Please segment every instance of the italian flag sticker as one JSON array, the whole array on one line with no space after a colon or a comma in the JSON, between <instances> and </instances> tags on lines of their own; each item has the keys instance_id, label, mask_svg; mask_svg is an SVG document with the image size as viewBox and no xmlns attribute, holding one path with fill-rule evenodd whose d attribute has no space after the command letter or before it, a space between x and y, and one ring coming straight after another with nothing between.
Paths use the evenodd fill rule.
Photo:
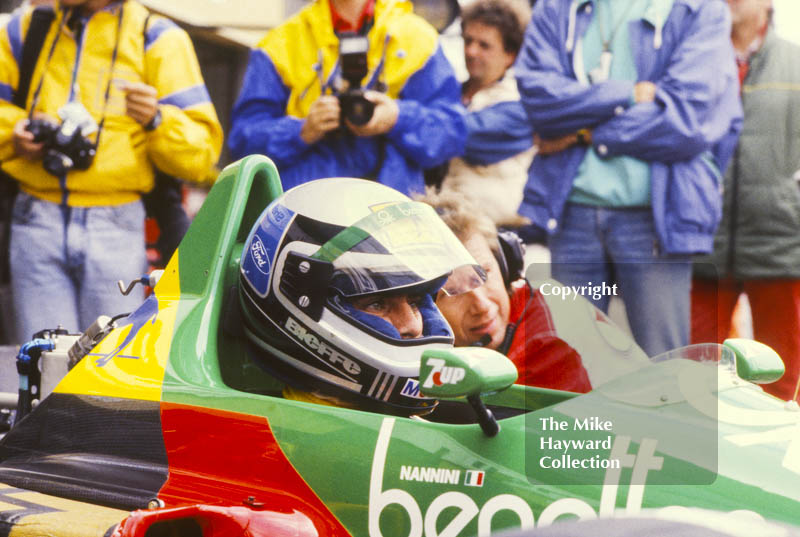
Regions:
<instances>
[{"instance_id":1,"label":"italian flag sticker","mask_svg":"<svg viewBox=\"0 0 800 537\"><path fill-rule=\"evenodd\" d=\"M465 471L465 480L464 484L467 486L483 487L485 471L470 470Z\"/></svg>"}]
</instances>

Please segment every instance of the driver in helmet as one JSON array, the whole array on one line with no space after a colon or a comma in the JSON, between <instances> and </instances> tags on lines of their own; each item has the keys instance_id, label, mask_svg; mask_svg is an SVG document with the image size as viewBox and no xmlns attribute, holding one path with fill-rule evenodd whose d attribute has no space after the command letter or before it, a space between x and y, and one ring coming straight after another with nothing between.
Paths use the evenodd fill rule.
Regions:
<instances>
[{"instance_id":1,"label":"driver in helmet","mask_svg":"<svg viewBox=\"0 0 800 537\"><path fill-rule=\"evenodd\" d=\"M285 383L284 396L289 398L352 407L403 416L421 415L432 411L437 401L420 396L418 381L420 361L423 350L453 346L454 335L433 301L438 292L449 295L466 292L482 284L485 278L483 270L431 208L381 184L360 179L332 178L301 184L278 197L262 212L249 234L241 255L239 295L245 337L252 357L257 364Z\"/></svg>"}]
</instances>

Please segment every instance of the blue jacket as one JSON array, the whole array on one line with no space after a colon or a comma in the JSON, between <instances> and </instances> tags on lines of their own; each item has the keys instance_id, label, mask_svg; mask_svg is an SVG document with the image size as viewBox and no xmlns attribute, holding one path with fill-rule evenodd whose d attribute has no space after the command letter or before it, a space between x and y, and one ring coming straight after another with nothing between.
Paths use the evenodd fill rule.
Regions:
<instances>
[{"instance_id":1,"label":"blue jacket","mask_svg":"<svg viewBox=\"0 0 800 537\"><path fill-rule=\"evenodd\" d=\"M721 217L721 174L733 153L742 121L735 62L730 37L730 14L723 0L652 0L644 19L632 22L629 29L639 80L651 81L658 86L654 103L633 104L633 81L610 80L592 85L578 81L574 64L576 46L589 25L595 0L538 0L515 67L521 99L535 131L544 138L558 137L585 128L593 129L592 144L600 156L629 155L651 163L651 202L655 225L663 253L707 253L712 247L714 231ZM556 233L575 176L588 148L578 145L549 156L537 155L532 164L520 213L551 233Z\"/></svg>"},{"instance_id":2,"label":"blue jacket","mask_svg":"<svg viewBox=\"0 0 800 537\"><path fill-rule=\"evenodd\" d=\"M483 95L490 91L488 98L492 100L491 104L481 106L477 110L469 106L465 119L467 134L463 158L469 165L490 165L512 157L531 148L533 144L533 130L524 109L519 99L515 81L510 73L506 73L513 88L514 94L510 95L505 92L505 75L500 81L475 95Z\"/></svg>"},{"instance_id":3,"label":"blue jacket","mask_svg":"<svg viewBox=\"0 0 800 537\"><path fill-rule=\"evenodd\" d=\"M267 35L252 53L239 98L233 110L231 131L228 142L234 159L253 153L265 154L274 160L280 172L284 189L318 178L336 176L370 177L405 193L424 190L423 169L438 165L463 152L466 135L463 107L460 102L460 87L450 65L439 46L436 30L413 13L408 0L376 0L374 26L369 30L368 74L361 85L371 89L383 87L388 95L398 100L399 116L396 124L385 136L357 137L350 134L330 135L310 146L300 138L300 129L311 105L321 94L329 91L338 73L338 39L333 31L328 0L317 0Z\"/></svg>"}]
</instances>

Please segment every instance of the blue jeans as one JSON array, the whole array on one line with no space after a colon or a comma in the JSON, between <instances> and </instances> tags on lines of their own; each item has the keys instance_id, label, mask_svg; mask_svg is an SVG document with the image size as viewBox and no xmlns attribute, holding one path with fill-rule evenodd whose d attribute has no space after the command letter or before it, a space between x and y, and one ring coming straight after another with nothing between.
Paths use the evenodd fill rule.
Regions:
<instances>
[{"instance_id":1,"label":"blue jeans","mask_svg":"<svg viewBox=\"0 0 800 537\"><path fill-rule=\"evenodd\" d=\"M35 332L60 325L72 332L82 331L89 327L99 315L114 315L134 310L144 300L141 286L126 297L117 289L116 280L123 280L126 285L133 279L141 277L147 269L144 239L144 210L141 201L122 205L82 208L61 206L19 192L13 209L10 246L11 286L16 319L18 342L28 341Z\"/></svg>"},{"instance_id":2,"label":"blue jeans","mask_svg":"<svg viewBox=\"0 0 800 537\"><path fill-rule=\"evenodd\" d=\"M553 278L568 286L616 284L618 293L624 303L629 323L635 339L648 355L652 356L689 343L691 267L691 255L665 255L661 253L650 208L604 208L568 203L564 212L561 229L550 238ZM610 295L598 297L583 295L604 312L608 311Z\"/></svg>"}]
</instances>

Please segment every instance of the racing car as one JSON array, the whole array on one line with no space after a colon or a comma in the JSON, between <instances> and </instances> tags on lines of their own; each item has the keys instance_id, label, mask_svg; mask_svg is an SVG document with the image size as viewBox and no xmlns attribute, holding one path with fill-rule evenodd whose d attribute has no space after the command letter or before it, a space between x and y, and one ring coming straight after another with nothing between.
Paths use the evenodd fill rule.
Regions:
<instances>
[{"instance_id":1,"label":"racing car","mask_svg":"<svg viewBox=\"0 0 800 537\"><path fill-rule=\"evenodd\" d=\"M183 536L266 535L277 537L424 537L484 536L506 530L544 527L562 520L636 515L641 510L708 509L727 516L770 520L800 526L800 414L796 406L767 395L755 382L774 381L784 367L772 349L748 340L689 346L658 356L584 394L517 385L515 366L503 355L481 348L427 350L420 358L419 391L440 402L435 412L422 418L409 418L282 398L283 382L254 363L236 329L240 257L249 231L266 206L282 193L278 171L267 157L250 156L225 168L158 282L138 309L94 332L73 336L54 332L23 346L20 354L30 358L46 352L68 354L76 363L54 390L13 427L0 444L0 530L11 535Z\"/></svg>"}]
</instances>

